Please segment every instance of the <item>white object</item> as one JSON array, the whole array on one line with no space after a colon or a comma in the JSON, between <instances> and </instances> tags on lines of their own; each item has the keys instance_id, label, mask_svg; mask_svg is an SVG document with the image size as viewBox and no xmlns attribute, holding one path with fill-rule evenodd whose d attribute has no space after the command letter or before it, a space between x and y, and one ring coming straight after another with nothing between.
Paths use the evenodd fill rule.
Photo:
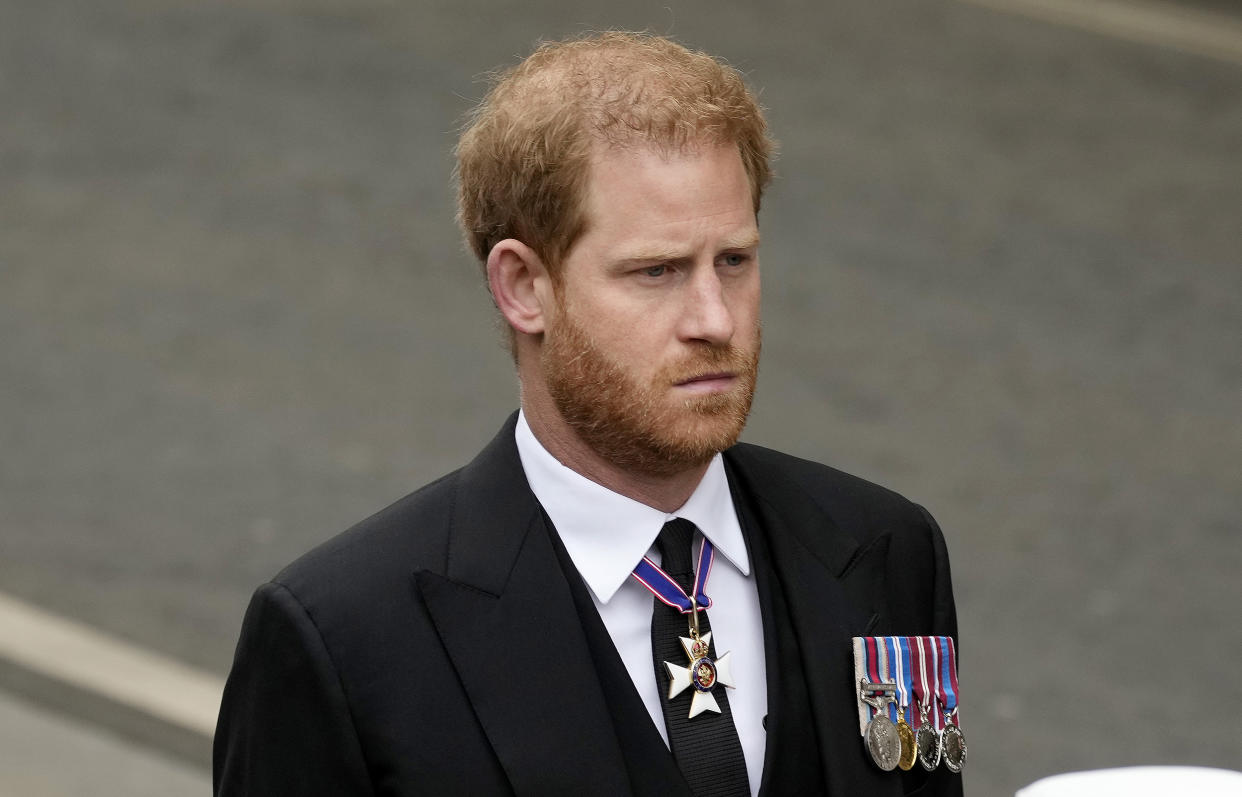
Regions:
<instances>
[{"instance_id":1,"label":"white object","mask_svg":"<svg viewBox=\"0 0 1242 797\"><path fill-rule=\"evenodd\" d=\"M224 682L217 677L150 651L144 650L79 623L56 616L0 592L0 660L7 660L41 675L107 698L130 708L208 737L214 734Z\"/></svg>"},{"instance_id":2,"label":"white object","mask_svg":"<svg viewBox=\"0 0 1242 797\"><path fill-rule=\"evenodd\" d=\"M1170 795L1202 795L1214 797L1242 797L1242 772L1211 768L1172 766L1141 766L1061 774L1044 778L1018 791L1014 797L1110 797L1115 794L1130 797L1166 797Z\"/></svg>"}]
</instances>

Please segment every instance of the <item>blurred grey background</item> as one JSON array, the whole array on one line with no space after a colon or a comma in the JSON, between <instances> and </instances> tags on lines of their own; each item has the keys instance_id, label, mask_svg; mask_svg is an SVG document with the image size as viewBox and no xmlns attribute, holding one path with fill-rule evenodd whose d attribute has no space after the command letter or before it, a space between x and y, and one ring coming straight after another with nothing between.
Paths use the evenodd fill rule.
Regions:
<instances>
[{"instance_id":1,"label":"blurred grey background","mask_svg":"<svg viewBox=\"0 0 1242 797\"><path fill-rule=\"evenodd\" d=\"M516 404L515 381L482 282L453 225L450 152L461 116L484 91L481 73L524 56L537 40L605 26L654 30L730 60L759 88L783 151L764 211L765 348L759 395L745 439L830 463L901 491L930 508L947 532L962 628L961 683L969 794L1002 795L1053 772L1140 763L1238 766L1242 585L1242 9L1232 2L1112 3L1161 16L1173 32L1207 19L1218 38L1162 39L1080 22L1032 1L876 0L831 3L396 1L0 0L0 591L223 678L251 589L301 552L473 455ZM205 793L207 754L169 759L73 712L0 692L0 771L24 773L11 794L103 793L99 784L158 784L152 794ZM74 766L98 775L79 791Z\"/></svg>"}]
</instances>

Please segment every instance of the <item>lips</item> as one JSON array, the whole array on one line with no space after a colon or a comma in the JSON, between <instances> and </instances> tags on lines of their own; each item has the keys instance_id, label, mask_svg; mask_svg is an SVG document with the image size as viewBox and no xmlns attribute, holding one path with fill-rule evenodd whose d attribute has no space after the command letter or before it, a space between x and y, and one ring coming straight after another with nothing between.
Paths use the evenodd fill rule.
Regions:
<instances>
[{"instance_id":1,"label":"lips","mask_svg":"<svg viewBox=\"0 0 1242 797\"><path fill-rule=\"evenodd\" d=\"M703 381L726 380L732 379L737 375L732 372L724 371L720 371L688 377L676 383L679 386Z\"/></svg>"},{"instance_id":2,"label":"lips","mask_svg":"<svg viewBox=\"0 0 1242 797\"><path fill-rule=\"evenodd\" d=\"M697 392L712 392L723 391L731 388L736 381L737 376L734 372L721 371L698 375L675 382L676 387L685 388Z\"/></svg>"}]
</instances>

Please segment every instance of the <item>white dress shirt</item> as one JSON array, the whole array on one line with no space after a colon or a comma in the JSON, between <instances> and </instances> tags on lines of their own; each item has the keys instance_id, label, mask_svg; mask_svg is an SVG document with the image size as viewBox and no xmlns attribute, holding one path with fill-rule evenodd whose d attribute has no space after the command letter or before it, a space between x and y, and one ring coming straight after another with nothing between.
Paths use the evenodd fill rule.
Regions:
<instances>
[{"instance_id":1,"label":"white dress shirt","mask_svg":"<svg viewBox=\"0 0 1242 797\"><path fill-rule=\"evenodd\" d=\"M682 507L670 514L625 497L590 480L558 462L535 437L523 414L519 414L515 436L521 462L532 491L547 513L582 578L622 660L658 731L668 744L661 702L666 696L667 682L657 685L652 659L651 620L654 597L629 575L645 554L658 563L661 559L653 544L665 522L677 516L693 522L718 552L706 590L713 602L710 612L713 646L718 656L731 651L732 673L737 686L727 693L745 759L752 795L758 793L767 741L762 722L767 712L766 668L759 598L720 454L713 459L698 487Z\"/></svg>"}]
</instances>

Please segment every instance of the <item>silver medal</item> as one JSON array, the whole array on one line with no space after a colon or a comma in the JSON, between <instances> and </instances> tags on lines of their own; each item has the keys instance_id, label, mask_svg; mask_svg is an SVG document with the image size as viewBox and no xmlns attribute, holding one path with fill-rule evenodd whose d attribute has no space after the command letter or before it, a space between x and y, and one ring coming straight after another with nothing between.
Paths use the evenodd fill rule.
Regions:
<instances>
[{"instance_id":1,"label":"silver medal","mask_svg":"<svg viewBox=\"0 0 1242 797\"><path fill-rule=\"evenodd\" d=\"M929 771L935 770L941 760L942 750L940 733L936 731L930 718L927 706L920 705L920 726L916 732L915 740L918 753L918 759L923 768Z\"/></svg>"},{"instance_id":2,"label":"silver medal","mask_svg":"<svg viewBox=\"0 0 1242 797\"><path fill-rule=\"evenodd\" d=\"M864 735L864 743L874 764L883 771L891 771L896 768L901 756L901 742L897 727L887 715L887 705L894 700L895 684L876 684L862 680L860 684L860 700L875 708L877 713L868 723Z\"/></svg>"},{"instance_id":3,"label":"silver medal","mask_svg":"<svg viewBox=\"0 0 1242 797\"><path fill-rule=\"evenodd\" d=\"M873 761L882 771L891 771L896 768L900 758L901 750L901 744L896 725L885 715L879 714L869 722L866 732L866 746Z\"/></svg>"},{"instance_id":4,"label":"silver medal","mask_svg":"<svg viewBox=\"0 0 1242 797\"><path fill-rule=\"evenodd\" d=\"M960 773L967 757L967 747L963 732L950 715L946 713L945 723L940 742L940 747L945 766L952 772Z\"/></svg>"}]
</instances>

